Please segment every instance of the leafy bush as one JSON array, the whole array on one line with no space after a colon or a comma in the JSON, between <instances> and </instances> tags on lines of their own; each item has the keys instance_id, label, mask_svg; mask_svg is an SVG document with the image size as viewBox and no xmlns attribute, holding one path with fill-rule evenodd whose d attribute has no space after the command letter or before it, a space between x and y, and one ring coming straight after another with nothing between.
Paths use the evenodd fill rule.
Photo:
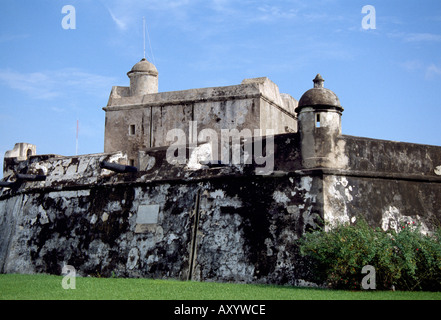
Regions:
<instances>
[{"instance_id":1,"label":"leafy bush","mask_svg":"<svg viewBox=\"0 0 441 320\"><path fill-rule=\"evenodd\" d=\"M375 267L376 289L390 289L394 287L400 290L420 290L441 291L441 229L431 235L423 235L419 227L413 223L401 225L399 233L394 230L383 231L379 228L371 228L364 219L359 218L355 224L340 225L327 232L322 229L316 230L304 235L299 243L301 255L310 257L314 262L314 268L313 272L318 282L327 284L330 288L339 289L360 289L363 276L362 268L367 265Z\"/></svg>"}]
</instances>

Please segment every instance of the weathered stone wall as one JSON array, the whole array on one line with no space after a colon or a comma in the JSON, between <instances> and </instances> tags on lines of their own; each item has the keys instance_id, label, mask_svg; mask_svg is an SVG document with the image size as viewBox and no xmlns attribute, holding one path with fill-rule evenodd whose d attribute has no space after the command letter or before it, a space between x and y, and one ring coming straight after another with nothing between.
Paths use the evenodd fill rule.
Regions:
<instances>
[{"instance_id":1,"label":"weathered stone wall","mask_svg":"<svg viewBox=\"0 0 441 320\"><path fill-rule=\"evenodd\" d=\"M228 130L235 129L239 130L248 129L254 136L254 129L261 129L263 136L268 128L275 134L298 131L295 113L297 101L287 94L280 94L277 86L267 78L245 79L240 85L221 87L205 88L125 97L118 95L118 87L113 87L108 104L104 109L106 113L104 152L124 151L137 166L138 156L138 151L154 147L167 146L173 143L173 140L167 141L167 133L174 129L179 129L184 131L188 144L190 139L194 139L190 127L190 121L194 121L197 125L196 135L203 129L211 129L218 133L219 141L221 136L221 130Z\"/></svg>"},{"instance_id":2,"label":"weathered stone wall","mask_svg":"<svg viewBox=\"0 0 441 320\"><path fill-rule=\"evenodd\" d=\"M306 230L314 227L322 205L319 191L322 187L321 177L305 177L238 175L236 169L222 168L185 179L172 179L163 171L156 171L152 166L152 173L157 179L150 182L144 171L130 177L114 174L104 177L98 168L93 169L101 178L90 184L86 180L76 185L74 178L70 184L56 185L52 182L38 187L29 185L13 190L4 191L0 199L0 231L2 235L0 245L0 259L1 273L27 273L42 272L60 274L64 264L73 265L81 275L170 278L203 280L299 284L308 278L308 271L299 257L294 241ZM71 172L75 161L65 160L64 172ZM88 163L94 162L104 156L89 156ZM53 161L38 163L53 168ZM163 166L157 161L157 169ZM48 175L53 174L55 170L49 170Z\"/></svg>"},{"instance_id":3,"label":"weathered stone wall","mask_svg":"<svg viewBox=\"0 0 441 320\"><path fill-rule=\"evenodd\" d=\"M401 179L389 179L374 177L324 175L325 219L331 224L354 221L357 217L362 216L372 225L387 230L391 228L398 231L399 224L413 222L420 224L423 232L433 231L435 227L441 226L441 182L426 182Z\"/></svg>"},{"instance_id":4,"label":"weathered stone wall","mask_svg":"<svg viewBox=\"0 0 441 320\"><path fill-rule=\"evenodd\" d=\"M128 156L122 152L74 157L34 156L23 162L8 161L9 170L21 173L45 175L46 181L27 181L13 187L0 189L0 272L36 273L41 272L60 274L64 263L74 266L80 275L122 276L287 284L305 284L311 278L307 262L299 256L295 241L305 232L316 227L322 217L330 225L339 222L354 222L361 214L373 225L386 229L398 227L399 223L413 221L421 223L424 231L431 232L441 219L441 182L439 168L441 149L437 147L342 136L335 137L334 145L339 147L326 157L343 165L336 168L304 168L301 154L300 133L274 135L274 150L265 150L269 137L255 137L243 143L241 150L247 149L246 144L261 144L267 157L274 159L272 171L260 176L258 169L263 165L257 162L209 166L198 161L203 146L193 147L185 146L187 163L171 163L166 159L167 147L149 149L139 153L139 173L120 174L101 168L99 163L105 161L127 164Z\"/></svg>"},{"instance_id":5,"label":"weathered stone wall","mask_svg":"<svg viewBox=\"0 0 441 320\"><path fill-rule=\"evenodd\" d=\"M429 179L433 178L437 181L441 176L441 147L428 145L401 142L373 139L349 136L343 135L340 139L345 141L345 153L349 159L349 166L350 170L374 173L387 177L393 177L399 175L413 176L420 180Z\"/></svg>"},{"instance_id":6,"label":"weathered stone wall","mask_svg":"<svg viewBox=\"0 0 441 320\"><path fill-rule=\"evenodd\" d=\"M165 161L166 148L151 149L144 153L144 167L137 173L122 175L99 167L99 161L125 162L128 158L121 153L62 158L51 158L30 164L26 173L46 173L46 181L27 182L14 189L4 189L0 195L0 271L6 273L31 273L40 272L60 274L64 263L74 266L80 275L169 278L222 281L304 284L310 275L297 251L295 240L307 230L315 227L323 205L321 194L322 180L320 176L291 176L282 169L298 165L298 146L297 134L276 137L277 149L281 159L288 157L293 162L283 161L274 166L278 171L266 176L255 175L255 164L196 169L189 168L187 164L173 165Z\"/></svg>"},{"instance_id":7,"label":"weathered stone wall","mask_svg":"<svg viewBox=\"0 0 441 320\"><path fill-rule=\"evenodd\" d=\"M325 218L329 223L348 222L360 215L364 216L372 225L381 227L385 230L389 228L396 228L401 223L412 221L421 224L423 232L431 231L436 227L441 225L441 147L408 143L379 140L347 136L342 136L337 139L345 148L344 153L348 160L346 166L340 170L325 170L324 180Z\"/></svg>"}]
</instances>

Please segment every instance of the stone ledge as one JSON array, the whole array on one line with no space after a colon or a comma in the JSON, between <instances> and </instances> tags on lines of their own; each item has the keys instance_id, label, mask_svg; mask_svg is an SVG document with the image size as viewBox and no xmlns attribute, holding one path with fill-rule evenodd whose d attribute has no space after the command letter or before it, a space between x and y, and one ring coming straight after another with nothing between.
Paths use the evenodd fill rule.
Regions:
<instances>
[{"instance_id":1,"label":"stone ledge","mask_svg":"<svg viewBox=\"0 0 441 320\"><path fill-rule=\"evenodd\" d=\"M441 176L434 176L413 174L399 173L382 172L349 170L333 169L327 168L314 168L310 169L295 170L295 174L304 175L321 174L326 175L349 176L353 177L372 178L378 179L401 180L411 181L426 182L432 182L441 183Z\"/></svg>"}]
</instances>

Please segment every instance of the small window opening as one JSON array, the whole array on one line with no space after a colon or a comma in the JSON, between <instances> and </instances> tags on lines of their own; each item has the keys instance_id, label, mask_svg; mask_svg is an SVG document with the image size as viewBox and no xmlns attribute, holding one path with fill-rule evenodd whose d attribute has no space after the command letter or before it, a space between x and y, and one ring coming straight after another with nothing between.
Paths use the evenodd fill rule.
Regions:
<instances>
[{"instance_id":1,"label":"small window opening","mask_svg":"<svg viewBox=\"0 0 441 320\"><path fill-rule=\"evenodd\" d=\"M31 155L32 157L33 154L32 149L28 149L27 152L26 157L27 155L27 159L29 159Z\"/></svg>"},{"instance_id":2,"label":"small window opening","mask_svg":"<svg viewBox=\"0 0 441 320\"><path fill-rule=\"evenodd\" d=\"M321 125L320 114L318 114L320 113L316 114L316 126L318 129Z\"/></svg>"},{"instance_id":3,"label":"small window opening","mask_svg":"<svg viewBox=\"0 0 441 320\"><path fill-rule=\"evenodd\" d=\"M135 166L135 160L133 159L129 159L129 165L131 166Z\"/></svg>"},{"instance_id":4,"label":"small window opening","mask_svg":"<svg viewBox=\"0 0 441 320\"><path fill-rule=\"evenodd\" d=\"M130 125L129 130L129 134L131 135L135 135L136 129L135 125Z\"/></svg>"}]
</instances>

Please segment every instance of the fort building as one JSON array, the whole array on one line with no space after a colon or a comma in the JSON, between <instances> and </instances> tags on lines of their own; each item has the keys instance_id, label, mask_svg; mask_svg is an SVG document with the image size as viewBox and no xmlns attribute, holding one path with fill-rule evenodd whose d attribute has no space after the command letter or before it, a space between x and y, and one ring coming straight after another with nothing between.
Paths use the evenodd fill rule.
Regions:
<instances>
[{"instance_id":1,"label":"fort building","mask_svg":"<svg viewBox=\"0 0 441 320\"><path fill-rule=\"evenodd\" d=\"M128 73L130 80L130 87L113 86L105 112L105 133L104 152L126 151L130 164L138 165L138 152L149 148L167 146L174 141L167 141L167 133L171 130L183 130L188 135L190 140L197 139L200 132L207 128L215 130L221 138L221 130L237 129L240 133L244 128L254 133L255 128L265 133L268 128L275 134L298 131L295 110L298 102L288 94L280 94L277 85L267 78L244 79L240 85L158 93L158 72L155 66L143 58ZM197 123L197 132L189 132L189 122Z\"/></svg>"},{"instance_id":2,"label":"fort building","mask_svg":"<svg viewBox=\"0 0 441 320\"><path fill-rule=\"evenodd\" d=\"M318 74L313 81L313 87L296 100L288 94L280 93L277 85L267 78L246 79L237 85L158 93L158 69L144 58L128 72L130 87L112 87L105 114L104 153L75 156L38 155L35 148L24 144L5 154L3 179L0 183L0 273L45 273L60 274L64 264L73 266L79 275L141 277L302 285L315 285L307 262L299 254L296 240L323 222L328 229L339 223L353 223L362 217L372 226L398 230L400 223L415 222L420 224L423 232L431 233L441 220L441 147L344 135L341 126L344 110L337 95L325 87L323 77Z\"/></svg>"}]
</instances>

